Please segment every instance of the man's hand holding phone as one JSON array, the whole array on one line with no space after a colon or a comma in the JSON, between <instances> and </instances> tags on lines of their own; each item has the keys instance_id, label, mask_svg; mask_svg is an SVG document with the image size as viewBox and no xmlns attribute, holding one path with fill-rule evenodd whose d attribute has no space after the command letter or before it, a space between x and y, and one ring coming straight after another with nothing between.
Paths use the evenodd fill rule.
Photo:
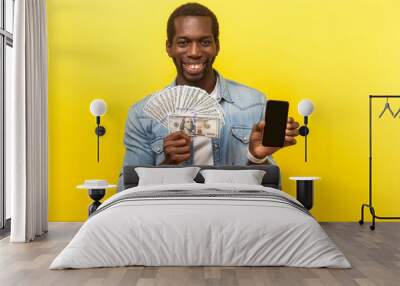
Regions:
<instances>
[{"instance_id":1,"label":"man's hand holding phone","mask_svg":"<svg viewBox=\"0 0 400 286\"><path fill-rule=\"evenodd\" d=\"M170 134L164 138L164 142L163 147L164 149L165 159L162 164L178 165L190 159L191 155L191 137L181 131L177 131Z\"/></svg>"},{"instance_id":2,"label":"man's hand holding phone","mask_svg":"<svg viewBox=\"0 0 400 286\"><path fill-rule=\"evenodd\" d=\"M272 154L282 147L271 147L262 145L263 138L263 134L265 126L265 121L261 121L253 126L250 137L249 150L252 155L256 158L261 159L265 158L267 156ZM285 134L285 138L284 142L283 147L293 145L297 143L295 137L299 135L298 129L299 127L299 123L295 121L292 117L289 117L287 121Z\"/></svg>"}]
</instances>

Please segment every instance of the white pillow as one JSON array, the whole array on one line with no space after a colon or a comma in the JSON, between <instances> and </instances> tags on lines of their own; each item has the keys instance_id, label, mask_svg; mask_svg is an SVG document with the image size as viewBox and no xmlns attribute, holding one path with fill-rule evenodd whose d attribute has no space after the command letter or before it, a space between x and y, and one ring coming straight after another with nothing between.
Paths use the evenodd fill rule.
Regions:
<instances>
[{"instance_id":1,"label":"white pillow","mask_svg":"<svg viewBox=\"0 0 400 286\"><path fill-rule=\"evenodd\" d=\"M175 184L195 183L194 179L201 168L197 167L193 167L173 168L154 168L138 167L134 169L138 175L139 179L138 186L156 185Z\"/></svg>"},{"instance_id":2,"label":"white pillow","mask_svg":"<svg viewBox=\"0 0 400 286\"><path fill-rule=\"evenodd\" d=\"M206 183L231 183L242 184L257 185L261 185L263 177L266 172L261 170L223 170L208 169L200 171L200 172L204 178Z\"/></svg>"}]
</instances>

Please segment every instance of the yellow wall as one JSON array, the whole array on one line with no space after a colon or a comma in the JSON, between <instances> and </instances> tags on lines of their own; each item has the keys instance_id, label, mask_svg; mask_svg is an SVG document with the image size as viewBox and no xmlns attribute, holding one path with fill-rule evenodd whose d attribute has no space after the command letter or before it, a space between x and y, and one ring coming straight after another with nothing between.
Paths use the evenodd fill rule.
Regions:
<instances>
[{"instance_id":1,"label":"yellow wall","mask_svg":"<svg viewBox=\"0 0 400 286\"><path fill-rule=\"evenodd\" d=\"M289 1L263 0L234 1L228 0L202 1L215 12L220 22L221 38L221 52L214 65L226 77L254 87L266 93L270 98L290 100L290 113L299 121L303 120L297 113L297 103L304 98L312 99L317 109L310 118L309 163L303 161L304 140L299 137L299 144L279 152L275 157L282 169L284 190L294 195L295 185L288 177L298 175L315 175L324 178L315 185L315 205L313 213L319 221L354 221L359 219L359 206L368 199L368 94L400 94L400 1L354 0L321 1L317 0L293 0ZM49 141L50 145L49 202L49 220L54 221L81 221L87 219L87 207L90 201L85 191L79 191L74 187L89 178L103 178L116 183L123 156L123 131L128 108L146 95L170 83L174 77L174 66L164 50L167 16L183 1L84 0L48 0L49 78ZM400 192L399 165L400 118L394 119L375 120L377 130L376 151L375 201L378 215L399 215ZM108 132L101 140L101 163L96 162L95 120L89 112L89 104L93 98L104 98L108 104L108 111L102 122ZM385 102L378 101L374 112L376 117ZM393 102L396 111L400 107L400 100Z\"/></svg>"}]
</instances>

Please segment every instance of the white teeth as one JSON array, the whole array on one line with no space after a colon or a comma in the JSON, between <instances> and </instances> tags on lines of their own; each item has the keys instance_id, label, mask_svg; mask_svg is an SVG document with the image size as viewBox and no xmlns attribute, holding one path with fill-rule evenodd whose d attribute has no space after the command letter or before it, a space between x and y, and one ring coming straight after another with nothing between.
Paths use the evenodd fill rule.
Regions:
<instances>
[{"instance_id":1,"label":"white teeth","mask_svg":"<svg viewBox=\"0 0 400 286\"><path fill-rule=\"evenodd\" d=\"M194 72L201 70L203 68L204 64L183 64L183 65L185 68Z\"/></svg>"}]
</instances>

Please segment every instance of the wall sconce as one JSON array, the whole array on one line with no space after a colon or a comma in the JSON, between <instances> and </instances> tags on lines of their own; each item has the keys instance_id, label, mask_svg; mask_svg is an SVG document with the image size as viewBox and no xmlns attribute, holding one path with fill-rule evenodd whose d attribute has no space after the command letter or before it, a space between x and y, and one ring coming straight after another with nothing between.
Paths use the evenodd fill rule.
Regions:
<instances>
[{"instance_id":1,"label":"wall sconce","mask_svg":"<svg viewBox=\"0 0 400 286\"><path fill-rule=\"evenodd\" d=\"M308 121L308 116L313 112L314 108L312 101L308 100L309 99L303 99L298 105L298 111L303 117L304 115L304 125L299 128L299 133L300 135L305 137L305 162L307 162L307 135L309 134Z\"/></svg>"},{"instance_id":2,"label":"wall sconce","mask_svg":"<svg viewBox=\"0 0 400 286\"><path fill-rule=\"evenodd\" d=\"M94 99L90 104L90 111L96 118L96 122L97 126L95 129L95 133L97 136L97 162L99 162L99 137L104 135L106 133L106 129L102 126L100 124L100 116L103 116L106 112L107 107L105 101L101 99Z\"/></svg>"}]
</instances>

